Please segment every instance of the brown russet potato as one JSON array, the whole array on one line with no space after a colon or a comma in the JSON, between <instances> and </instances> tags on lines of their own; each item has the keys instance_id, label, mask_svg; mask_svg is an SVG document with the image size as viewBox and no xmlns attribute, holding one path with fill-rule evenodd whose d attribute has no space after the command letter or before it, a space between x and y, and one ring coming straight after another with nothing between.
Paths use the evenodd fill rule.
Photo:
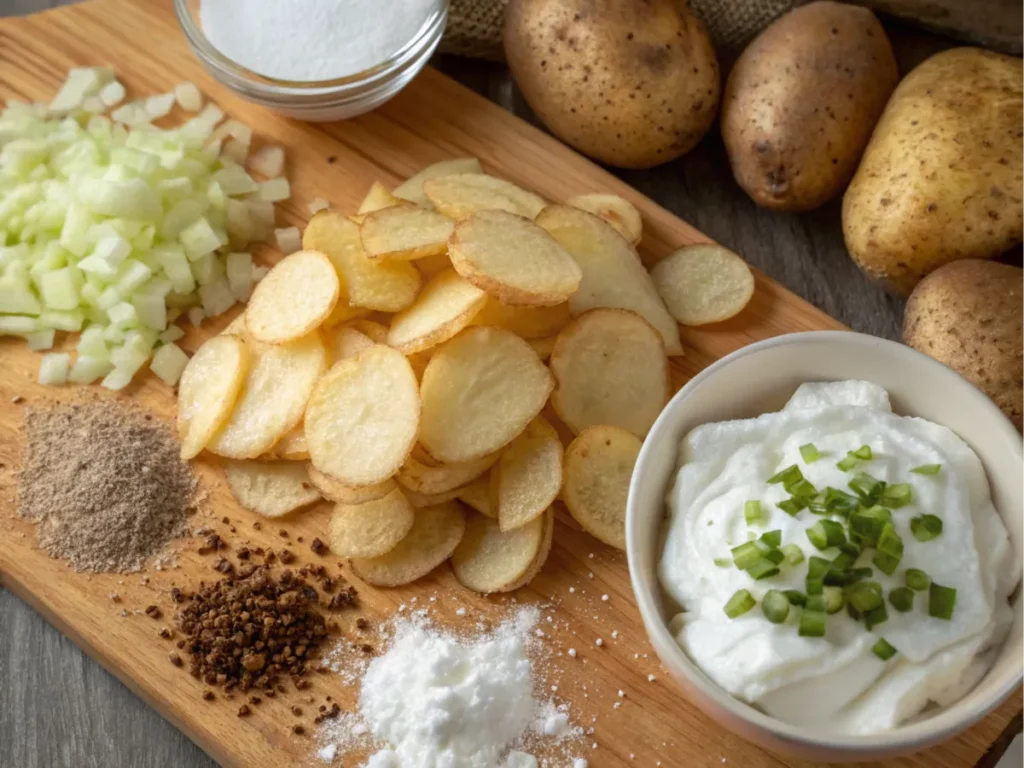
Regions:
<instances>
[{"instance_id":1,"label":"brown russet potato","mask_svg":"<svg viewBox=\"0 0 1024 768\"><path fill-rule=\"evenodd\" d=\"M646 168L665 163L689 151L705 135L716 115L720 91L720 71L708 33L683 1L674 0L510 0L505 18L504 48L511 71L528 104L553 133L571 146L603 163L624 168Z\"/></svg>"},{"instance_id":2,"label":"brown russet potato","mask_svg":"<svg viewBox=\"0 0 1024 768\"><path fill-rule=\"evenodd\" d=\"M949 366L991 397L1020 431L1024 414L1024 333L1021 328L1024 315L1024 272L1019 267L974 259L957 261L939 268L921 281L910 296L906 307L902 336L905 343Z\"/></svg>"},{"instance_id":3,"label":"brown russet potato","mask_svg":"<svg viewBox=\"0 0 1024 768\"><path fill-rule=\"evenodd\" d=\"M843 199L842 220L846 247L861 270L896 293L907 295L925 275L952 260L994 258L1021 242L1024 229L1024 154L1022 150L1024 111L1024 79L1020 59L975 48L955 48L930 57L905 77L893 93Z\"/></svg>"},{"instance_id":4,"label":"brown russet potato","mask_svg":"<svg viewBox=\"0 0 1024 768\"><path fill-rule=\"evenodd\" d=\"M853 175L873 129L898 81L897 63L883 27L870 10L830 1L820 1L796 8L772 23L745 49L729 75L722 103L722 133L736 181L757 204L777 210L802 211L814 209L841 193Z\"/></svg>"}]
</instances>

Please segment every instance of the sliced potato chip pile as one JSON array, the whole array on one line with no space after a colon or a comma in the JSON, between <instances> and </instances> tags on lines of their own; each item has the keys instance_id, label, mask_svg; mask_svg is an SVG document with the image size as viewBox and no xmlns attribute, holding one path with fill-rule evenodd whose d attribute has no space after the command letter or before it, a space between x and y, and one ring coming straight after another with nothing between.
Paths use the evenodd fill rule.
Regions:
<instances>
[{"instance_id":1,"label":"sliced potato chip pile","mask_svg":"<svg viewBox=\"0 0 1024 768\"><path fill-rule=\"evenodd\" d=\"M412 260L444 254L447 250L447 243L455 223L444 215L412 205L398 205L377 210L366 215L360 225L360 236L366 255L372 259L389 259Z\"/></svg>"},{"instance_id":2,"label":"sliced potato chip pile","mask_svg":"<svg viewBox=\"0 0 1024 768\"><path fill-rule=\"evenodd\" d=\"M397 198L405 200L427 208L434 207L429 198L424 194L423 187L424 182L429 179L460 174L482 174L483 170L478 159L474 157L450 159L433 164L422 170L397 187L392 194Z\"/></svg>"},{"instance_id":3,"label":"sliced potato chip pile","mask_svg":"<svg viewBox=\"0 0 1024 768\"><path fill-rule=\"evenodd\" d=\"M361 504L381 498L387 495L397 488L395 481L390 479L374 484L355 487L347 485L319 471L316 467L309 463L307 467L308 475L310 479L324 497L341 504L354 505Z\"/></svg>"},{"instance_id":4,"label":"sliced potato chip pile","mask_svg":"<svg viewBox=\"0 0 1024 768\"><path fill-rule=\"evenodd\" d=\"M484 516L496 519L496 513L491 504L491 483L489 474L478 478L471 483L457 490L455 498L462 502Z\"/></svg>"},{"instance_id":5,"label":"sliced potato chip pile","mask_svg":"<svg viewBox=\"0 0 1024 768\"><path fill-rule=\"evenodd\" d=\"M639 245L642 235L642 220L639 211L630 203L617 195L605 194L586 194L570 198L566 204L594 214L609 224L634 246Z\"/></svg>"},{"instance_id":6,"label":"sliced potato chip pile","mask_svg":"<svg viewBox=\"0 0 1024 768\"><path fill-rule=\"evenodd\" d=\"M231 335L215 337L206 342L189 360L179 380L179 393L177 427L182 444L181 455L183 459L190 459L198 455L229 417L244 383L249 369L249 356L244 341Z\"/></svg>"},{"instance_id":7,"label":"sliced potato chip pile","mask_svg":"<svg viewBox=\"0 0 1024 768\"><path fill-rule=\"evenodd\" d=\"M270 459L294 461L304 461L309 459L308 448L305 437L304 425L300 423L283 436L278 441L264 457Z\"/></svg>"},{"instance_id":8,"label":"sliced potato chip pile","mask_svg":"<svg viewBox=\"0 0 1024 768\"><path fill-rule=\"evenodd\" d=\"M268 462L245 460L225 460L224 465L225 475L230 490L241 506L265 517L276 518L318 501L322 497L309 478L304 464L290 461Z\"/></svg>"},{"instance_id":9,"label":"sliced potato chip pile","mask_svg":"<svg viewBox=\"0 0 1024 768\"><path fill-rule=\"evenodd\" d=\"M402 202L400 198L388 191L386 187L380 182L374 182L371 186L366 196L360 205L357 213L360 215L368 214L378 210L398 205Z\"/></svg>"},{"instance_id":10,"label":"sliced potato chip pile","mask_svg":"<svg viewBox=\"0 0 1024 768\"><path fill-rule=\"evenodd\" d=\"M543 514L559 495L563 473L563 447L556 430L540 415L529 424L524 432L512 442L502 454L490 477L490 504L498 520L501 531L509 531L525 525Z\"/></svg>"},{"instance_id":11,"label":"sliced potato chip pile","mask_svg":"<svg viewBox=\"0 0 1024 768\"><path fill-rule=\"evenodd\" d=\"M464 536L452 556L452 565L456 578L467 588L483 593L501 592L518 583L531 566L543 543L545 526L543 518L538 518L512 530L502 531L497 521L479 514L473 514L467 521Z\"/></svg>"},{"instance_id":12,"label":"sliced potato chip pile","mask_svg":"<svg viewBox=\"0 0 1024 768\"><path fill-rule=\"evenodd\" d=\"M513 306L504 304L492 297L488 297L487 302L473 319L472 325L492 325L506 329L527 340L553 336L568 324L571 318L568 302L539 307Z\"/></svg>"},{"instance_id":13,"label":"sliced potato chip pile","mask_svg":"<svg viewBox=\"0 0 1024 768\"><path fill-rule=\"evenodd\" d=\"M328 540L331 551L342 557L374 558L389 553L403 540L413 527L415 518L414 510L400 490L396 488L384 497L356 505L336 504L328 529Z\"/></svg>"},{"instance_id":14,"label":"sliced potato chip pile","mask_svg":"<svg viewBox=\"0 0 1024 768\"><path fill-rule=\"evenodd\" d=\"M477 460L461 464L436 464L432 465L422 462L413 453L399 471L396 477L397 481L404 487L422 494L441 494L462 488L487 472L499 458L499 454L495 453Z\"/></svg>"},{"instance_id":15,"label":"sliced potato chip pile","mask_svg":"<svg viewBox=\"0 0 1024 768\"><path fill-rule=\"evenodd\" d=\"M303 337L321 325L331 314L338 300L340 287L337 273L326 255L316 251L300 251L283 258L255 288L245 311L246 330L255 340L269 344L278 344Z\"/></svg>"},{"instance_id":16,"label":"sliced potato chip pile","mask_svg":"<svg viewBox=\"0 0 1024 768\"><path fill-rule=\"evenodd\" d=\"M395 315L387 335L387 343L405 354L420 352L447 340L466 327L487 301L488 295L450 268L435 276L429 281L412 306Z\"/></svg>"},{"instance_id":17,"label":"sliced potato chip pile","mask_svg":"<svg viewBox=\"0 0 1024 768\"><path fill-rule=\"evenodd\" d=\"M683 247L659 262L651 271L656 288L673 316L684 325L695 326L724 321L738 314L751 299L754 289L754 277L745 262L733 252L714 244L700 244Z\"/></svg>"},{"instance_id":18,"label":"sliced potato chip pile","mask_svg":"<svg viewBox=\"0 0 1024 768\"><path fill-rule=\"evenodd\" d=\"M454 219L459 220L479 211L504 211L532 219L544 208L545 202L542 198L507 181L481 173L465 173L440 176L425 180L422 186L423 191L436 210Z\"/></svg>"}]
</instances>

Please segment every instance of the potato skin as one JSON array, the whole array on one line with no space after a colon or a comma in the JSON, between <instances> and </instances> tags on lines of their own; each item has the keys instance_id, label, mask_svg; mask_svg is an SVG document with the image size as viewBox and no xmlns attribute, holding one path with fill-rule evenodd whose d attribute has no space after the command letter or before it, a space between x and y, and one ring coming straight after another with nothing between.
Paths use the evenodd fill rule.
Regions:
<instances>
[{"instance_id":1,"label":"potato skin","mask_svg":"<svg viewBox=\"0 0 1024 768\"><path fill-rule=\"evenodd\" d=\"M996 257L1021 241L1024 218L1021 189L1024 178L1022 146L1024 111L1024 81L1020 59L975 48L957 48L930 57L904 78L892 95L844 197L842 215L844 236L849 252L861 269L896 293L907 295L927 273L954 260Z\"/></svg>"},{"instance_id":2,"label":"potato skin","mask_svg":"<svg viewBox=\"0 0 1024 768\"><path fill-rule=\"evenodd\" d=\"M884 29L870 10L823 0L792 10L765 29L741 54L728 79L722 105L722 134L735 178L752 199L761 206L784 211L805 211L818 207L841 192L853 174L874 127L899 79L896 62Z\"/></svg>"},{"instance_id":3,"label":"potato skin","mask_svg":"<svg viewBox=\"0 0 1024 768\"><path fill-rule=\"evenodd\" d=\"M718 62L705 28L681 0L510 0L506 14L504 45L510 69L528 104L555 136L602 163L625 168L645 168L664 163L689 151L708 130L716 114L721 90Z\"/></svg>"},{"instance_id":4,"label":"potato skin","mask_svg":"<svg viewBox=\"0 0 1024 768\"><path fill-rule=\"evenodd\" d=\"M1024 408L1024 269L1000 263L970 259L957 261L941 267L923 279L913 291L906 306L902 336L904 342L950 367L987 394L1021 431Z\"/></svg>"}]
</instances>

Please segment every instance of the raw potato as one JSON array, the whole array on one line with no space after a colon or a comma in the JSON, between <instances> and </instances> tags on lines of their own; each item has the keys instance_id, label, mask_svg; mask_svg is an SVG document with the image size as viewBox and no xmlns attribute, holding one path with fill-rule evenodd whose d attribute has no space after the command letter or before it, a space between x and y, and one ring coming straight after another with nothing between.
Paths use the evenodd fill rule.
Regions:
<instances>
[{"instance_id":1,"label":"raw potato","mask_svg":"<svg viewBox=\"0 0 1024 768\"><path fill-rule=\"evenodd\" d=\"M381 345L375 345L349 358L338 361L317 384L306 408L305 428L311 461L319 470L344 484L357 487L381 482L393 476L405 461L414 445L420 418L420 405L417 381L409 363L400 352Z\"/></svg>"},{"instance_id":2,"label":"raw potato","mask_svg":"<svg viewBox=\"0 0 1024 768\"><path fill-rule=\"evenodd\" d=\"M401 485L420 494L439 494L459 489L475 480L489 470L500 457L497 453L477 460L461 464L443 464L431 466L418 460L414 452L399 471L396 478Z\"/></svg>"},{"instance_id":3,"label":"raw potato","mask_svg":"<svg viewBox=\"0 0 1024 768\"><path fill-rule=\"evenodd\" d=\"M393 550L412 529L415 518L414 510L400 490L396 488L387 495L379 499L356 505L336 504L328 528L328 542L332 552L341 557L352 557L369 558L381 556Z\"/></svg>"},{"instance_id":4,"label":"raw potato","mask_svg":"<svg viewBox=\"0 0 1024 768\"><path fill-rule=\"evenodd\" d=\"M975 260L962 260L940 267L917 285L907 302L902 335L905 343L947 365L988 395L1021 431L1024 414L1022 375L1024 368L1024 334L1022 330L1022 308L1024 304L1021 268L998 263Z\"/></svg>"},{"instance_id":5,"label":"raw potato","mask_svg":"<svg viewBox=\"0 0 1024 768\"><path fill-rule=\"evenodd\" d=\"M504 51L513 76L528 104L553 134L580 151L604 163L618 167L645 168L665 163L689 151L709 129L716 115L720 88L720 75L715 53L704 27L684 3L673 0L604 0L598 6L581 0L511 0L504 18Z\"/></svg>"},{"instance_id":6,"label":"raw potato","mask_svg":"<svg viewBox=\"0 0 1024 768\"><path fill-rule=\"evenodd\" d=\"M620 309L595 309L583 314L560 333L551 357L550 368L557 384L551 398L552 407L565 424L577 434L594 425L612 425L626 429L641 438L645 436L667 402L670 392L669 366L662 342L656 330L637 314Z\"/></svg>"},{"instance_id":7,"label":"raw potato","mask_svg":"<svg viewBox=\"0 0 1024 768\"><path fill-rule=\"evenodd\" d=\"M746 263L732 251L714 244L697 244L683 247L661 260L651 271L651 276L659 294L675 319L683 325L695 326L724 321L738 314L752 298L755 284L753 275Z\"/></svg>"},{"instance_id":8,"label":"raw potato","mask_svg":"<svg viewBox=\"0 0 1024 768\"><path fill-rule=\"evenodd\" d=\"M609 224L635 247L639 244L642 237L642 220L639 211L630 203L617 195L596 193L576 196L566 201L568 205L594 214Z\"/></svg>"},{"instance_id":9,"label":"raw potato","mask_svg":"<svg viewBox=\"0 0 1024 768\"><path fill-rule=\"evenodd\" d=\"M406 204L371 212L360 223L360 236L366 256L373 259L413 260L446 254L448 240L455 223L443 214Z\"/></svg>"},{"instance_id":10,"label":"raw potato","mask_svg":"<svg viewBox=\"0 0 1024 768\"><path fill-rule=\"evenodd\" d=\"M306 250L289 255L276 264L254 289L245 311L246 330L255 340L269 344L278 344L302 337L314 330L330 316L338 301L340 289L338 275L329 259L321 252Z\"/></svg>"},{"instance_id":11,"label":"raw potato","mask_svg":"<svg viewBox=\"0 0 1024 768\"><path fill-rule=\"evenodd\" d=\"M510 585L516 585L530 568L542 546L544 538L544 519L535 519L521 527L507 531L500 530L497 521L479 514L470 516L466 523L465 534L452 556L452 567L457 580L465 587L483 594L506 591Z\"/></svg>"},{"instance_id":12,"label":"raw potato","mask_svg":"<svg viewBox=\"0 0 1024 768\"><path fill-rule=\"evenodd\" d=\"M422 414L419 442L436 460L447 463L468 462L491 454L511 442L543 408L553 387L552 376L526 342L509 332L494 327L474 327L466 329L438 349L427 365L421 386Z\"/></svg>"},{"instance_id":13,"label":"raw potato","mask_svg":"<svg viewBox=\"0 0 1024 768\"><path fill-rule=\"evenodd\" d=\"M437 177L426 181L423 185L424 192L438 211L455 220L459 220L479 211L503 211L516 214L532 220L545 205L544 199L505 180L483 174L471 173Z\"/></svg>"},{"instance_id":14,"label":"raw potato","mask_svg":"<svg viewBox=\"0 0 1024 768\"><path fill-rule=\"evenodd\" d=\"M371 186L366 196L360 205L358 211L358 215L365 215L381 209L388 208L399 204L403 201L387 190L385 186L379 182L375 181Z\"/></svg>"},{"instance_id":15,"label":"raw potato","mask_svg":"<svg viewBox=\"0 0 1024 768\"><path fill-rule=\"evenodd\" d=\"M371 558L356 558L351 561L352 569L359 578L373 586L395 587L410 583L428 574L450 557L463 537L465 529L465 515L456 503L447 503L416 510L412 529L393 550L382 556Z\"/></svg>"},{"instance_id":16,"label":"raw potato","mask_svg":"<svg viewBox=\"0 0 1024 768\"><path fill-rule=\"evenodd\" d=\"M308 460L309 456L303 424L301 422L282 437L265 456L275 460L302 461Z\"/></svg>"},{"instance_id":17,"label":"raw potato","mask_svg":"<svg viewBox=\"0 0 1024 768\"><path fill-rule=\"evenodd\" d=\"M565 456L565 480L562 497L573 518L591 535L610 546L624 551L626 546L625 525L627 496L633 469L642 444L639 438L627 431L614 426L596 426L584 430L567 448Z\"/></svg>"},{"instance_id":18,"label":"raw potato","mask_svg":"<svg viewBox=\"0 0 1024 768\"><path fill-rule=\"evenodd\" d=\"M894 90L843 200L842 220L846 247L863 272L904 296L928 273L952 260L995 257L1021 241L1024 229L1022 127L1024 119L1024 81L1020 59L973 48L958 48L932 56L907 75Z\"/></svg>"},{"instance_id":19,"label":"raw potato","mask_svg":"<svg viewBox=\"0 0 1024 768\"><path fill-rule=\"evenodd\" d=\"M311 463L307 463L308 476L324 497L341 504L356 505L382 498L397 489L397 485L392 478L379 483L357 487L349 486L317 470Z\"/></svg>"},{"instance_id":20,"label":"raw potato","mask_svg":"<svg viewBox=\"0 0 1024 768\"><path fill-rule=\"evenodd\" d=\"M329 258L336 270L344 287L342 298L351 306L386 312L397 312L412 304L421 287L422 277L419 271L410 264L402 261L375 260L368 258L363 250L358 225L347 217L335 211L323 209L311 218L303 234L303 248L322 251Z\"/></svg>"},{"instance_id":21,"label":"raw potato","mask_svg":"<svg viewBox=\"0 0 1024 768\"><path fill-rule=\"evenodd\" d=\"M490 518L497 519L496 511L492 508L490 487L491 483L489 475L483 475L457 491L456 498L479 513Z\"/></svg>"},{"instance_id":22,"label":"raw potato","mask_svg":"<svg viewBox=\"0 0 1024 768\"><path fill-rule=\"evenodd\" d=\"M278 462L238 461L226 460L224 464L225 476L232 494L241 506L264 517L276 518L313 503L322 497L310 480L303 464L289 461Z\"/></svg>"},{"instance_id":23,"label":"raw potato","mask_svg":"<svg viewBox=\"0 0 1024 768\"><path fill-rule=\"evenodd\" d=\"M501 531L508 531L522 526L539 517L556 500L561 488L563 471L563 448L557 432L541 415L528 424L528 428L509 445L490 474L491 508L495 511Z\"/></svg>"},{"instance_id":24,"label":"raw potato","mask_svg":"<svg viewBox=\"0 0 1024 768\"><path fill-rule=\"evenodd\" d=\"M205 342L188 361L179 381L177 429L181 444L181 458L187 460L197 456L231 415L233 407L240 393L249 369L249 356L245 343L234 335L214 337Z\"/></svg>"},{"instance_id":25,"label":"raw potato","mask_svg":"<svg viewBox=\"0 0 1024 768\"><path fill-rule=\"evenodd\" d=\"M239 459L255 458L269 451L281 438L302 421L304 410L314 387L328 365L326 349L319 332L315 331L304 337L279 345L264 344L247 337L245 343L249 353L250 363L246 379L228 420L207 446L210 451L224 457Z\"/></svg>"},{"instance_id":26,"label":"raw potato","mask_svg":"<svg viewBox=\"0 0 1024 768\"><path fill-rule=\"evenodd\" d=\"M757 204L779 211L811 211L840 194L852 177L874 127L899 79L895 57L882 25L870 10L823 0L793 9L768 26L743 52L730 73L723 100L721 120L723 137L736 181Z\"/></svg>"},{"instance_id":27,"label":"raw potato","mask_svg":"<svg viewBox=\"0 0 1024 768\"><path fill-rule=\"evenodd\" d=\"M451 159L436 163L424 168L394 190L393 195L426 208L433 208L432 203L423 191L423 183L428 179L459 174L483 174L479 159L472 157Z\"/></svg>"},{"instance_id":28,"label":"raw potato","mask_svg":"<svg viewBox=\"0 0 1024 768\"><path fill-rule=\"evenodd\" d=\"M489 297L485 305L472 320L472 325L490 325L504 328L527 340L554 335L567 325L571 318L568 302L542 307L531 307L511 306L503 304L497 299Z\"/></svg>"},{"instance_id":29,"label":"raw potato","mask_svg":"<svg viewBox=\"0 0 1024 768\"><path fill-rule=\"evenodd\" d=\"M548 231L573 257L582 269L583 276L577 292L570 297L569 305L574 316L597 307L628 309L641 315L661 334L667 352L670 356L683 354L677 324L665 307L648 272L644 267L635 249L608 224L594 215L570 206L551 205L538 216L536 223Z\"/></svg>"},{"instance_id":30,"label":"raw potato","mask_svg":"<svg viewBox=\"0 0 1024 768\"><path fill-rule=\"evenodd\" d=\"M459 275L451 268L431 279L420 293L413 305L394 316L387 337L387 343L407 355L425 350L450 339L469 324L487 302L487 294Z\"/></svg>"},{"instance_id":31,"label":"raw potato","mask_svg":"<svg viewBox=\"0 0 1024 768\"><path fill-rule=\"evenodd\" d=\"M506 304L526 306L550 306L565 302L579 288L582 272L572 256L541 228L521 216L503 211L480 211L457 223L449 244L449 256L456 271L475 285Z\"/></svg>"},{"instance_id":32,"label":"raw potato","mask_svg":"<svg viewBox=\"0 0 1024 768\"><path fill-rule=\"evenodd\" d=\"M552 548L554 529L554 508L549 508L541 518L544 526L541 545L530 566L517 582L506 585L504 592L513 591L529 584L539 574L546 562Z\"/></svg>"},{"instance_id":33,"label":"raw potato","mask_svg":"<svg viewBox=\"0 0 1024 768\"><path fill-rule=\"evenodd\" d=\"M329 334L329 348L331 363L354 356L363 350L370 347L375 343L370 337L350 326L343 326L335 329Z\"/></svg>"}]
</instances>

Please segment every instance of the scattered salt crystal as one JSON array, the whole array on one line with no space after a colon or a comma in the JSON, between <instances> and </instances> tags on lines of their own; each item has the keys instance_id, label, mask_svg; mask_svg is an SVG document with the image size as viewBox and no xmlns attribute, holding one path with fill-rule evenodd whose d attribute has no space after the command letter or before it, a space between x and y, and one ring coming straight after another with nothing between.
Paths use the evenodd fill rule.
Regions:
<instances>
[{"instance_id":1,"label":"scattered salt crystal","mask_svg":"<svg viewBox=\"0 0 1024 768\"><path fill-rule=\"evenodd\" d=\"M620 690L617 691L617 695L619 698L623 698L626 696L625 695L624 691L620 689Z\"/></svg>"},{"instance_id":2,"label":"scattered salt crystal","mask_svg":"<svg viewBox=\"0 0 1024 768\"><path fill-rule=\"evenodd\" d=\"M545 635L544 631L539 628L535 630L535 635L538 637L543 638Z\"/></svg>"},{"instance_id":3,"label":"scattered salt crystal","mask_svg":"<svg viewBox=\"0 0 1024 768\"><path fill-rule=\"evenodd\" d=\"M621 706L621 702L615 702L613 705L613 709L619 709Z\"/></svg>"},{"instance_id":4,"label":"scattered salt crystal","mask_svg":"<svg viewBox=\"0 0 1024 768\"><path fill-rule=\"evenodd\" d=\"M600 637L595 640L595 645L599 647L603 647L603 641Z\"/></svg>"},{"instance_id":5,"label":"scattered salt crystal","mask_svg":"<svg viewBox=\"0 0 1024 768\"><path fill-rule=\"evenodd\" d=\"M575 592L575 588L574 587L570 587L569 589L569 593L571 594Z\"/></svg>"},{"instance_id":6,"label":"scattered salt crystal","mask_svg":"<svg viewBox=\"0 0 1024 768\"><path fill-rule=\"evenodd\" d=\"M572 768L588 768L588 760L581 758L577 758L573 761Z\"/></svg>"},{"instance_id":7,"label":"scattered salt crystal","mask_svg":"<svg viewBox=\"0 0 1024 768\"><path fill-rule=\"evenodd\" d=\"M598 744L595 742L593 743L591 748L595 750L598 748Z\"/></svg>"},{"instance_id":8,"label":"scattered salt crystal","mask_svg":"<svg viewBox=\"0 0 1024 768\"><path fill-rule=\"evenodd\" d=\"M613 630L612 634L611 632L612 639L618 639L618 634L619 636L618 630Z\"/></svg>"},{"instance_id":9,"label":"scattered salt crystal","mask_svg":"<svg viewBox=\"0 0 1024 768\"><path fill-rule=\"evenodd\" d=\"M609 595L607 594L602 594L601 599L604 603L605 602L609 601Z\"/></svg>"},{"instance_id":10,"label":"scattered salt crystal","mask_svg":"<svg viewBox=\"0 0 1024 768\"><path fill-rule=\"evenodd\" d=\"M656 676L654 674L650 674L646 677L649 682L653 682L656 680Z\"/></svg>"},{"instance_id":11,"label":"scattered salt crystal","mask_svg":"<svg viewBox=\"0 0 1024 768\"><path fill-rule=\"evenodd\" d=\"M588 578L593 580L594 576L593 572L588 572Z\"/></svg>"},{"instance_id":12,"label":"scattered salt crystal","mask_svg":"<svg viewBox=\"0 0 1024 768\"><path fill-rule=\"evenodd\" d=\"M590 559L594 559L595 556L593 552L592 552L588 554L588 558Z\"/></svg>"},{"instance_id":13,"label":"scattered salt crystal","mask_svg":"<svg viewBox=\"0 0 1024 768\"><path fill-rule=\"evenodd\" d=\"M463 607L461 607L456 610L456 615L462 617L466 615L466 609Z\"/></svg>"},{"instance_id":14,"label":"scattered salt crystal","mask_svg":"<svg viewBox=\"0 0 1024 768\"><path fill-rule=\"evenodd\" d=\"M337 746L334 744L330 744L318 751L318 757L325 762L329 762L333 760L337 753Z\"/></svg>"},{"instance_id":15,"label":"scattered salt crystal","mask_svg":"<svg viewBox=\"0 0 1024 768\"><path fill-rule=\"evenodd\" d=\"M569 656L573 658L577 658L577 652L575 648L570 648L568 652Z\"/></svg>"}]
</instances>

